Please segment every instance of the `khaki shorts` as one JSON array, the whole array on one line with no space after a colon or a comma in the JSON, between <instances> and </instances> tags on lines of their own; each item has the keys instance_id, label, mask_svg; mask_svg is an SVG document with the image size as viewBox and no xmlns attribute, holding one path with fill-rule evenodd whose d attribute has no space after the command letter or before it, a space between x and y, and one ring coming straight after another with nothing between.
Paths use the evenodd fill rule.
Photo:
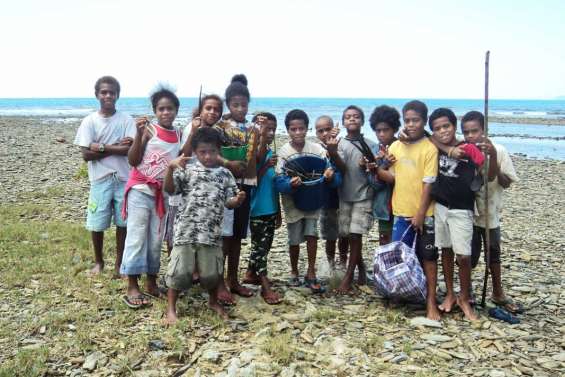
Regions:
<instances>
[{"instance_id":1,"label":"khaki shorts","mask_svg":"<svg viewBox=\"0 0 565 377\"><path fill-rule=\"evenodd\" d=\"M368 199L360 202L350 202L340 201L338 213L339 234L342 238L351 234L367 234L370 230L373 224L372 205L372 199Z\"/></svg>"},{"instance_id":2,"label":"khaki shorts","mask_svg":"<svg viewBox=\"0 0 565 377\"><path fill-rule=\"evenodd\" d=\"M223 275L223 267L224 263L222 249L218 246L214 246L198 244L187 244L185 245L175 245L171 253L171 257L166 274L166 280L167 286L176 290L185 290L191 287L192 283L192 274L197 266L200 278L200 285L205 289L209 290L214 288L219 284L220 275Z\"/></svg>"},{"instance_id":3,"label":"khaki shorts","mask_svg":"<svg viewBox=\"0 0 565 377\"><path fill-rule=\"evenodd\" d=\"M473 234L473 211L461 209L450 209L436 202L434 207L435 229L435 246L439 248L451 248L455 254L466 256L471 256L471 246Z\"/></svg>"},{"instance_id":4,"label":"khaki shorts","mask_svg":"<svg viewBox=\"0 0 565 377\"><path fill-rule=\"evenodd\" d=\"M319 219L309 218L302 218L302 219L293 223L287 223L288 240L289 246L294 246L299 245L305 241L305 237L308 236L318 238L317 223Z\"/></svg>"}]
</instances>

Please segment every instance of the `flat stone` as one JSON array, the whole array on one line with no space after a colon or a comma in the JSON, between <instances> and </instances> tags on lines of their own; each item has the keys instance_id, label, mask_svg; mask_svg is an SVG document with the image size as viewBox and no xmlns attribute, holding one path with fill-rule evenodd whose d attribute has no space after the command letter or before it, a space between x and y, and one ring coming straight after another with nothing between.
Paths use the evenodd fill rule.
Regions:
<instances>
[{"instance_id":1,"label":"flat stone","mask_svg":"<svg viewBox=\"0 0 565 377\"><path fill-rule=\"evenodd\" d=\"M439 342L447 342L453 339L450 336L437 334L425 334L421 336L422 339L430 341Z\"/></svg>"},{"instance_id":2,"label":"flat stone","mask_svg":"<svg viewBox=\"0 0 565 377\"><path fill-rule=\"evenodd\" d=\"M107 362L108 359L106 355L100 351L96 351L88 355L85 360L82 367L86 370L91 371L95 370L98 366L104 366Z\"/></svg>"},{"instance_id":3,"label":"flat stone","mask_svg":"<svg viewBox=\"0 0 565 377\"><path fill-rule=\"evenodd\" d=\"M423 326L427 327L442 328L442 325L440 321L432 320L425 317L415 317L410 320L410 325L414 327Z\"/></svg>"}]
</instances>

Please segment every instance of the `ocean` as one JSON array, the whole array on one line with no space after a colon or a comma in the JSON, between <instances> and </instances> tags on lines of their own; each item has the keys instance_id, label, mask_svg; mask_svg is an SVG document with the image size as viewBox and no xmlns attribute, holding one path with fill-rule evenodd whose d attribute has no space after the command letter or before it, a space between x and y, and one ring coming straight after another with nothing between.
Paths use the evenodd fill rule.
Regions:
<instances>
[{"instance_id":1,"label":"ocean","mask_svg":"<svg viewBox=\"0 0 565 377\"><path fill-rule=\"evenodd\" d=\"M565 100L489 100L489 112L490 116L532 118L527 124L504 123L489 123L489 133L495 142L501 143L512 153L525 155L532 158L565 160L565 125L546 125L536 124L537 119L550 119L565 118ZM335 120L340 120L342 110L351 103L359 106L365 111L366 121L363 132L367 137L375 138L368 124L369 115L376 105L386 104L400 109L407 99L327 98L252 98L249 113L257 111L270 111L278 118L278 133L286 133L284 125L284 115L291 109L299 108L307 112L311 120L311 127L317 117L324 114L330 116ZM39 98L35 99L0 99L0 116L32 116L41 118L46 122L74 122L97 109L98 104L95 98ZM458 116L470 110L483 110L483 100L461 99L423 99L431 111L438 107L447 107L452 109ZM151 114L151 107L148 98L121 98L117 105L120 110L134 115ZM192 109L197 105L197 98L180 98L181 106L177 120L178 124L187 124Z\"/></svg>"}]
</instances>

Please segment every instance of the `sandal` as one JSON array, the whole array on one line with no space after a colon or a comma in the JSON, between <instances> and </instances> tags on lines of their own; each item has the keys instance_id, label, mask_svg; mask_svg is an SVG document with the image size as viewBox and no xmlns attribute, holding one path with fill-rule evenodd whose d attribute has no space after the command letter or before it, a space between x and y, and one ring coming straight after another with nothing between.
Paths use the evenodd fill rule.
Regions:
<instances>
[{"instance_id":1,"label":"sandal","mask_svg":"<svg viewBox=\"0 0 565 377\"><path fill-rule=\"evenodd\" d=\"M495 299L491 297L491 301L496 305L502 307L502 308L510 313L515 314L520 314L524 313L525 309L524 308L521 304L514 301L510 298L506 297L502 300L495 300Z\"/></svg>"},{"instance_id":2,"label":"sandal","mask_svg":"<svg viewBox=\"0 0 565 377\"><path fill-rule=\"evenodd\" d=\"M320 294L325 293L326 289L320 283L317 278L310 279L306 277L304 277L304 283L305 287L310 288L313 294Z\"/></svg>"},{"instance_id":3,"label":"sandal","mask_svg":"<svg viewBox=\"0 0 565 377\"><path fill-rule=\"evenodd\" d=\"M138 309L145 306L149 306L151 305L151 301L149 301L145 295L142 294L134 296L130 296L126 295L122 296L122 300L129 308L134 309ZM137 300L141 303L136 303L133 301Z\"/></svg>"},{"instance_id":4,"label":"sandal","mask_svg":"<svg viewBox=\"0 0 565 377\"><path fill-rule=\"evenodd\" d=\"M299 278L296 276L290 276L288 280L288 285L291 287L298 287L302 285Z\"/></svg>"},{"instance_id":5,"label":"sandal","mask_svg":"<svg viewBox=\"0 0 565 377\"><path fill-rule=\"evenodd\" d=\"M516 324L520 323L520 320L504 309L500 307L495 307L497 308L491 308L488 312L489 316L506 322L510 324Z\"/></svg>"}]
</instances>

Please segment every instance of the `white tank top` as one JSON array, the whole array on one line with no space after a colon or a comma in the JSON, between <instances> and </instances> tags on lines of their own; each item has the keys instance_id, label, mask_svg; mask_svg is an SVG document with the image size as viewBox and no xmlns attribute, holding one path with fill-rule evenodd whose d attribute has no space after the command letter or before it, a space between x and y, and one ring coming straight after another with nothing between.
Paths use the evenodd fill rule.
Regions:
<instances>
[{"instance_id":1,"label":"white tank top","mask_svg":"<svg viewBox=\"0 0 565 377\"><path fill-rule=\"evenodd\" d=\"M153 129L155 132L153 137L147 142L141 163L136 167L138 171L144 175L163 182L165 172L169 163L178 156L181 148L181 134L180 130L174 127L170 130L154 124ZM149 195L154 195L152 188L146 184L139 184L131 187Z\"/></svg>"}]
</instances>

